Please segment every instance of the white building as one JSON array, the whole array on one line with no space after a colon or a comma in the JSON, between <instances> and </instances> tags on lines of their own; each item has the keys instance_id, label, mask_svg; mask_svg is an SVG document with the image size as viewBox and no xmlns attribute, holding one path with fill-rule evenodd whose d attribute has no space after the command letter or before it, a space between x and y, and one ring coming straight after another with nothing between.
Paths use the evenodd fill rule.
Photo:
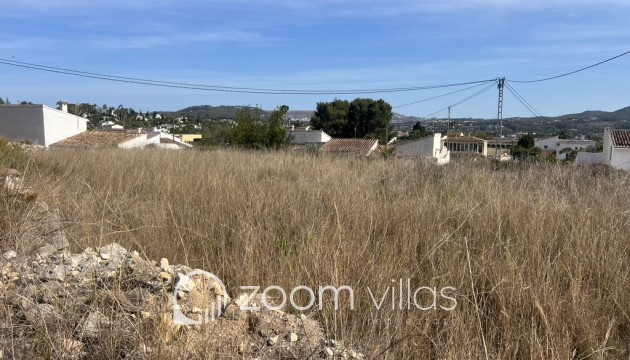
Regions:
<instances>
[{"instance_id":1,"label":"white building","mask_svg":"<svg viewBox=\"0 0 630 360\"><path fill-rule=\"evenodd\" d=\"M578 152L574 163L578 165L605 164L604 160L603 153L599 152L600 153L593 153L585 152L581 151L583 152Z\"/></svg>"},{"instance_id":2,"label":"white building","mask_svg":"<svg viewBox=\"0 0 630 360\"><path fill-rule=\"evenodd\" d=\"M106 121L102 123L101 124L101 128L107 130L121 130L125 128L121 125L114 123L116 122L110 121Z\"/></svg>"},{"instance_id":3,"label":"white building","mask_svg":"<svg viewBox=\"0 0 630 360\"><path fill-rule=\"evenodd\" d=\"M595 146L595 140L575 139L561 139L557 136L548 138L540 139L535 140L535 146L543 150L550 150L555 151L556 155L559 155L561 151L567 148L574 150L578 150L585 149L589 146Z\"/></svg>"},{"instance_id":4,"label":"white building","mask_svg":"<svg viewBox=\"0 0 630 360\"><path fill-rule=\"evenodd\" d=\"M436 133L432 136L428 136L418 140L400 144L396 146L396 156L401 157L410 158L414 157L426 159L436 163L436 164L441 165L450 162L450 152L444 144L446 137L442 137L441 133Z\"/></svg>"},{"instance_id":5,"label":"white building","mask_svg":"<svg viewBox=\"0 0 630 360\"><path fill-rule=\"evenodd\" d=\"M628 170L630 171L630 130L616 130L605 127L603 141L603 159L604 163L617 169Z\"/></svg>"},{"instance_id":6,"label":"white building","mask_svg":"<svg viewBox=\"0 0 630 360\"><path fill-rule=\"evenodd\" d=\"M307 128L305 129L295 129L290 131L289 135L293 137L293 143L297 145L301 145L310 148L314 148L318 149L331 140L331 137L322 130L312 130Z\"/></svg>"},{"instance_id":7,"label":"white building","mask_svg":"<svg viewBox=\"0 0 630 360\"><path fill-rule=\"evenodd\" d=\"M47 146L67 138L86 131L88 119L67 113L67 102L61 102L61 110L54 109L44 105L4 105L0 106L0 136L12 141L21 141L26 140L40 145Z\"/></svg>"}]
</instances>

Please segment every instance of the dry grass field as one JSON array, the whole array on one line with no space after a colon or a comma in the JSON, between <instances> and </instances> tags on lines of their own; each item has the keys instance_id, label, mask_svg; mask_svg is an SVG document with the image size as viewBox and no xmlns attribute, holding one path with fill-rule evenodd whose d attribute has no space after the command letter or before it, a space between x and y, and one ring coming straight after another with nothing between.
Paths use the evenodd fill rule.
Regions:
<instances>
[{"instance_id":1,"label":"dry grass field","mask_svg":"<svg viewBox=\"0 0 630 360\"><path fill-rule=\"evenodd\" d=\"M536 164L500 164L464 160L440 167L394 159L339 158L269 152L124 150L66 151L36 151L24 174L40 198L59 211L75 251L116 242L151 259L168 258L173 262L211 271L223 279L231 295L239 295L241 285L278 286L290 290L302 284L316 290L322 285L349 286L355 291L354 310L349 309L350 299L341 292L339 309L334 310L332 297L324 297L321 310L315 306L306 313L322 322L327 335L364 351L371 359L630 359L630 178L627 173L598 168ZM424 286L438 290L437 310L407 307L407 278L413 291ZM457 303L452 312L438 308L451 305L438 291L448 285ZM429 291L422 291L417 299L426 306L432 301ZM297 293L301 305L309 300L306 291ZM384 305L378 311L368 290ZM400 278L405 284L402 300L398 288Z\"/></svg>"}]
</instances>

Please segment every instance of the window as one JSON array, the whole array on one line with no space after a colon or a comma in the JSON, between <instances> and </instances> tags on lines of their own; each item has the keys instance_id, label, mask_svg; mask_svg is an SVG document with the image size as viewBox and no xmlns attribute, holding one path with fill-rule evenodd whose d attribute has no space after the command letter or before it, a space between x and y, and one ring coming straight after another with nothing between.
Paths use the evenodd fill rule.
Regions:
<instances>
[{"instance_id":1,"label":"window","mask_svg":"<svg viewBox=\"0 0 630 360\"><path fill-rule=\"evenodd\" d=\"M547 149L549 147L546 145L544 145L544 149Z\"/></svg>"}]
</instances>

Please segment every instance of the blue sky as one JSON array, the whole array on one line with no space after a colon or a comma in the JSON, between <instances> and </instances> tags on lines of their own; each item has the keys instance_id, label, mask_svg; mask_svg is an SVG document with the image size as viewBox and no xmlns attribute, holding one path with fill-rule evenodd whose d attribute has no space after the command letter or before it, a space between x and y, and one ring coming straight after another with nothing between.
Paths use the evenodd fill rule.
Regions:
<instances>
[{"instance_id":1,"label":"blue sky","mask_svg":"<svg viewBox=\"0 0 630 360\"><path fill-rule=\"evenodd\" d=\"M333 90L411 87L482 80L504 76L509 80L526 80L551 76L581 68L630 50L630 0L395 0L385 1L363 0L186 0L174 1L152 0L2 0L0 17L0 58L57 67L122 76L210 85L278 89ZM277 95L231 93L170 89L87 79L29 70L0 64L0 96L14 101L23 100L54 105L59 99L117 106L121 104L142 111L175 110L194 105L260 105L267 110L286 103L293 110L313 110L317 102L360 97L383 98L395 107L394 111L407 115L424 116L457 102L482 88L473 89L430 101L402 107L397 106L453 91L458 88L363 95ZM539 113L550 116L587 110L615 110L630 105L630 54L597 67L568 77L541 83L512 85ZM497 90L492 89L452 110L452 117L496 117ZM505 96L504 117L532 115L508 92ZM435 115L446 117L446 111Z\"/></svg>"}]
</instances>

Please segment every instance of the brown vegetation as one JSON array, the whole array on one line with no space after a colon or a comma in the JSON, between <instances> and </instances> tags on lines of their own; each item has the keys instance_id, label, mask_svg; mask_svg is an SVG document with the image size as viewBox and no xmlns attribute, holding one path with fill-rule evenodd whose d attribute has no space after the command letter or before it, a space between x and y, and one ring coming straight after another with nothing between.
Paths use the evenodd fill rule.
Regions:
<instances>
[{"instance_id":1,"label":"brown vegetation","mask_svg":"<svg viewBox=\"0 0 630 360\"><path fill-rule=\"evenodd\" d=\"M116 242L151 259L167 257L173 262L212 271L224 280L231 296L240 293L240 285L279 286L289 290L299 286L349 285L355 292L355 310L349 310L349 300L342 292L340 309L334 310L329 297L320 311L314 308L307 314L321 321L328 338L336 338L373 356L391 359L540 358L554 359L623 358L630 356L630 181L628 174L600 169L538 164L510 165L467 161L439 167L399 160L372 160L256 152L218 151L207 152L123 151L114 150L90 151L54 150L33 153L35 161L27 166L26 177L39 197L58 210L74 251ZM453 311L391 308L391 298L385 297L383 308L378 312L367 289L380 299L386 289L410 278L412 288L453 286L457 305ZM302 303L308 300L304 292L299 292ZM423 305L431 302L423 295Z\"/></svg>"}]
</instances>

